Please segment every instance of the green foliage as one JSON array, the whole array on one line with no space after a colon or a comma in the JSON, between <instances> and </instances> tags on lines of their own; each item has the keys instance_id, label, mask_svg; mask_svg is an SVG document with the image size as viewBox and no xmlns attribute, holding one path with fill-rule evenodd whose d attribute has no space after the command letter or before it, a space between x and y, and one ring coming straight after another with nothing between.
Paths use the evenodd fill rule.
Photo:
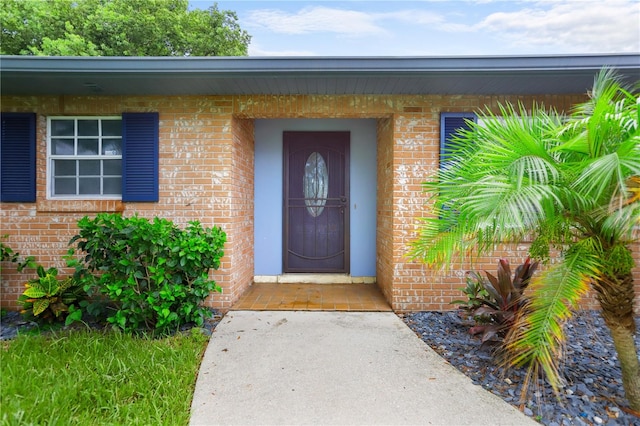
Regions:
<instances>
[{"instance_id":1,"label":"green foliage","mask_svg":"<svg viewBox=\"0 0 640 426\"><path fill-rule=\"evenodd\" d=\"M474 271L469 274L472 280L476 280L474 286L480 287L485 290L487 297L480 296L476 300L478 307L471 312L477 323L469 330L472 335L481 334L482 343L497 339L500 342L513 327L517 317L527 305L527 299L524 293L530 282L532 277L538 266L538 262L531 262L528 257L524 263L518 266L512 276L509 262L505 259L499 259L496 276L486 271L486 279Z\"/></svg>"},{"instance_id":2,"label":"green foliage","mask_svg":"<svg viewBox=\"0 0 640 426\"><path fill-rule=\"evenodd\" d=\"M80 284L76 283L72 277L60 280L57 276L59 271L55 268L44 269L40 264L37 268L37 278L29 280L25 285L26 289L18 300L23 306L22 313L29 317L37 320L50 322L64 320L67 325L81 318L82 313L75 304L85 299L87 295Z\"/></svg>"},{"instance_id":3,"label":"green foliage","mask_svg":"<svg viewBox=\"0 0 640 426\"><path fill-rule=\"evenodd\" d=\"M480 275L475 272L468 272L466 279L466 287L459 289L467 296L467 300L455 300L451 302L452 304L459 305L461 309L468 311L471 313L481 306L482 306L482 300L488 298L489 294L484 287L483 282L484 281Z\"/></svg>"},{"instance_id":4,"label":"green foliage","mask_svg":"<svg viewBox=\"0 0 640 426\"><path fill-rule=\"evenodd\" d=\"M197 222L190 222L185 229L180 229L170 220L156 218L152 221L137 216L125 218L117 214L98 214L94 220L86 217L78 222L79 234L73 237L69 244L77 243L77 250L85 255L80 261L83 266L76 268L76 273L83 275L86 283L87 272L95 275L95 282L101 292L116 304L116 309L106 319L115 326L127 331L149 328L164 332L186 323L201 325L210 311L201 305L212 291L221 291L214 281L209 279L209 270L219 268L227 235L218 227L204 228Z\"/></svg>"},{"instance_id":5,"label":"green foliage","mask_svg":"<svg viewBox=\"0 0 640 426\"><path fill-rule=\"evenodd\" d=\"M37 267L34 256L29 256L23 259L21 258L20 254L12 249L7 245L1 242L0 243L0 261L5 261L17 264L17 269L20 273L26 268L33 268ZM3 236L4 239L8 236Z\"/></svg>"},{"instance_id":6,"label":"green foliage","mask_svg":"<svg viewBox=\"0 0 640 426\"><path fill-rule=\"evenodd\" d=\"M3 344L0 350L0 407L0 424L5 425L185 425L189 424L190 406L198 369L208 338L198 329L160 339L145 338L112 331L101 331L79 330L50 332L45 335L28 336L23 335Z\"/></svg>"},{"instance_id":7,"label":"green foliage","mask_svg":"<svg viewBox=\"0 0 640 426\"><path fill-rule=\"evenodd\" d=\"M630 274L635 264L631 250L627 247L621 244L616 244L604 253L603 257L604 261L604 273L609 276L622 276L628 274Z\"/></svg>"},{"instance_id":8,"label":"green foliage","mask_svg":"<svg viewBox=\"0 0 640 426\"><path fill-rule=\"evenodd\" d=\"M548 259L552 248L559 252L558 260L531 287L529 308L517 319L509 338L509 362L514 365L529 365L530 372L544 371L550 384L557 387L560 380L558 371L563 340L562 326L590 284L594 283L603 312L615 320L607 324L628 324L627 333L612 333L617 348L631 348L619 356L625 389L633 387L637 380L624 372L640 371L637 355L631 343L618 340L634 331L633 305L635 297L631 273L634 263L629 253L629 246L640 238L637 226L640 222L640 106L638 90L625 86L613 71L604 68L596 77L587 101L576 106L569 116L534 104L530 107L506 104L499 107L499 117L489 110L480 114L480 123L469 123L469 130L459 132L455 139L449 167L440 170L424 184L433 208L430 215L421 221L418 239L412 243L411 255L429 264L447 267L458 256L487 254L499 243L524 241L533 235L530 255ZM640 411L640 395L626 391L631 407ZM614 274L615 280L608 279L607 274ZM614 300L605 306L602 300ZM618 282L626 288L617 290Z\"/></svg>"},{"instance_id":9,"label":"green foliage","mask_svg":"<svg viewBox=\"0 0 640 426\"><path fill-rule=\"evenodd\" d=\"M236 12L219 10L216 3L206 10L189 9L189 1L182 0L4 0L0 9L0 19L2 30L1 54L63 56L246 56L250 37L238 24Z\"/></svg>"}]
</instances>

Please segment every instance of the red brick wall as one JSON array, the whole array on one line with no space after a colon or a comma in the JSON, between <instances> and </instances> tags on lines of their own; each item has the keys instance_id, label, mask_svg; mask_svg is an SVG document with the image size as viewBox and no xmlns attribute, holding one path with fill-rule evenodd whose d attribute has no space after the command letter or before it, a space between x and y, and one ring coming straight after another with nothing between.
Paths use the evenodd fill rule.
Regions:
<instances>
[{"instance_id":1,"label":"red brick wall","mask_svg":"<svg viewBox=\"0 0 640 426\"><path fill-rule=\"evenodd\" d=\"M428 213L420 183L438 167L439 123L440 112L469 112L488 107L495 111L499 102L520 102L530 106L533 101L568 112L572 105L583 100L582 96L509 97L501 96L397 96L262 95L258 96L92 97L2 97L2 111L38 112L38 169L37 180L38 202L33 204L2 203L0 235L9 234L8 244L25 255L34 255L45 265L63 266L60 256L66 251L68 239L75 233L75 222L82 216L100 211L121 211L125 214L168 217L180 224L196 219L207 226L221 225L229 235L221 269L213 275L225 292L210 299L211 306L228 309L250 283L253 275L253 157L254 153L253 118L377 118L378 189L377 210L377 282L396 311L452 309L450 302L461 296L459 288L464 286L464 271L471 269L495 270L498 257L507 257L514 264L526 257L527 244L498 247L493 255L482 257L472 266L467 259L452 266L450 272L433 271L406 257L409 245L415 238L418 219ZM45 199L46 115L114 115L135 111L157 111L160 115L160 203L124 203L112 201L50 201ZM0 304L13 307L27 275L15 273L9 265L3 264ZM636 287L640 294L640 269L635 269ZM640 263L639 251L636 243L635 262Z\"/></svg>"},{"instance_id":2,"label":"red brick wall","mask_svg":"<svg viewBox=\"0 0 640 426\"><path fill-rule=\"evenodd\" d=\"M33 112L38 113L37 148L37 202L33 204L2 203L0 235L10 235L4 242L23 255L33 255L45 266L64 267L61 257L66 251L69 239L76 233L76 223L81 217L103 211L112 212L119 211L126 215L138 214L150 218L156 216L169 218L181 226L194 219L206 226L220 225L228 233L238 219L230 212L230 206L247 209L251 214L247 217L252 220L252 206L235 201L239 197L245 200L253 196L235 194L236 186L241 181L234 176L240 169L233 166L240 150L234 145L243 146L231 135L233 99L226 97L83 97L62 96L58 97L2 97L2 111ZM57 115L119 115L123 112L140 112L159 111L160 125L159 133L160 145L159 167L160 202L156 203L124 203L117 201L62 201L46 200L46 117ZM235 301L231 283L236 275L232 260L238 251L234 246L240 238L234 228L230 245L222 262L222 268L212 275L224 289L223 295L214 295L210 303L223 309ZM22 283L30 277L29 273L17 274L10 264L3 263L0 303L4 306L15 307L16 298L23 289ZM249 138L243 151L252 150ZM249 181L244 188L253 184Z\"/></svg>"},{"instance_id":3,"label":"red brick wall","mask_svg":"<svg viewBox=\"0 0 640 426\"><path fill-rule=\"evenodd\" d=\"M394 270L393 259L394 241L393 237L394 223L394 205L393 182L394 173L393 136L393 118L382 118L377 120L377 188L376 255L376 277L377 283L388 301L393 301L394 295Z\"/></svg>"}]
</instances>

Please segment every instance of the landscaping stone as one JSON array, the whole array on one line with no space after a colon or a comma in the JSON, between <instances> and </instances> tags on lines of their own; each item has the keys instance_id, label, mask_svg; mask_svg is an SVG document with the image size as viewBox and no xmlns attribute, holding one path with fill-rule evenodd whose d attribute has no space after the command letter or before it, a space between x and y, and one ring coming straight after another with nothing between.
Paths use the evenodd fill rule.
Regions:
<instances>
[{"instance_id":1,"label":"landscaping stone","mask_svg":"<svg viewBox=\"0 0 640 426\"><path fill-rule=\"evenodd\" d=\"M498 366L491 354L491 348L481 347L479 339L471 336L467 331L474 321L462 318L457 312L422 312L404 315L404 321L424 341L454 366L467 375L477 384L497 395L545 425L640 425L640 418L624 411L629 407L624 395L618 359L609 332L600 315L595 310L577 313L566 325L567 344L565 348L565 357L561 367L565 382L560 398L556 399L550 386L540 379L524 404L519 403L525 371L521 369L512 369L506 371ZM636 333L636 346L640 341L640 333Z\"/></svg>"}]
</instances>

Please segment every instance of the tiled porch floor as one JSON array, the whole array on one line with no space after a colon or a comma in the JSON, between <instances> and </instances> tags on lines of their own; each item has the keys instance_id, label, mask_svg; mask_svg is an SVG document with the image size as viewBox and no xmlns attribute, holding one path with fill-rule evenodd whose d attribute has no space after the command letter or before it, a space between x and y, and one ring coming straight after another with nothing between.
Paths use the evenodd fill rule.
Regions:
<instances>
[{"instance_id":1,"label":"tiled porch floor","mask_svg":"<svg viewBox=\"0 0 640 426\"><path fill-rule=\"evenodd\" d=\"M388 311L392 310L376 284L297 284L275 283L254 283L231 309L236 310L293 310L302 311L306 310L313 311Z\"/></svg>"}]
</instances>

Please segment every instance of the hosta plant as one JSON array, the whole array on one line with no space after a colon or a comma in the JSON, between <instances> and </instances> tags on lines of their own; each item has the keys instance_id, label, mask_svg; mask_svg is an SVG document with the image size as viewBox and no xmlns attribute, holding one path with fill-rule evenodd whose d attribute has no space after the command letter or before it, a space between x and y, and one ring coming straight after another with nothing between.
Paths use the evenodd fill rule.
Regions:
<instances>
[{"instance_id":1,"label":"hosta plant","mask_svg":"<svg viewBox=\"0 0 640 426\"><path fill-rule=\"evenodd\" d=\"M485 290L486 297L482 295L476 298L475 303L479 306L471 312L476 321L476 325L470 329L470 333L474 335L481 334L482 343L494 340L501 341L504 336L511 330L520 311L525 308L527 301L524 292L538 266L538 262L532 262L528 257L524 263L518 266L512 276L509 262L505 259L499 259L496 276L485 271L486 278L475 272L469 272L470 279L475 282Z\"/></svg>"},{"instance_id":2,"label":"hosta plant","mask_svg":"<svg viewBox=\"0 0 640 426\"><path fill-rule=\"evenodd\" d=\"M67 324L80 319L81 312L76 305L87 298L83 288L70 277L62 279L58 279L58 270L54 268L44 269L40 264L37 268L37 278L28 281L25 285L26 289L19 299L23 307L22 312L25 316L49 322L65 320Z\"/></svg>"}]
</instances>

